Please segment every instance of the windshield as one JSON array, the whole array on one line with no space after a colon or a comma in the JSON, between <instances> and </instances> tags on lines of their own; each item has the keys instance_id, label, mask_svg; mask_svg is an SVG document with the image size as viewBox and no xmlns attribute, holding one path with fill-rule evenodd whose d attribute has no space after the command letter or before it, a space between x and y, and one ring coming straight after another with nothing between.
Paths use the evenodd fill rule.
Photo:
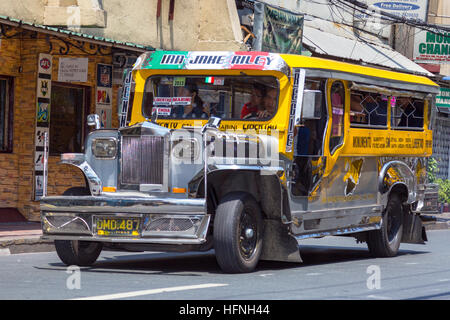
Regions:
<instances>
[{"instance_id":1,"label":"windshield","mask_svg":"<svg viewBox=\"0 0 450 320\"><path fill-rule=\"evenodd\" d=\"M213 115L226 120L236 120L240 119L247 120L267 120L273 117L277 110L279 87L277 79L273 77L249 76L188 76L155 76L148 79L145 88L142 112L144 117L151 118L152 112L157 112L158 119L206 119Z\"/></svg>"}]
</instances>

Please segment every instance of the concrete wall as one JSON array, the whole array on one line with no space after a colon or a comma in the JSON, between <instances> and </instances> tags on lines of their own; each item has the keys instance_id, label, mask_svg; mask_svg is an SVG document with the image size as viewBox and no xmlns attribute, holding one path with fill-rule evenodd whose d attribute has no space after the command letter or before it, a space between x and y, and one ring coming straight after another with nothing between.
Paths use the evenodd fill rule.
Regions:
<instances>
[{"instance_id":1,"label":"concrete wall","mask_svg":"<svg viewBox=\"0 0 450 320\"><path fill-rule=\"evenodd\" d=\"M7 16L35 23L43 23L44 15L44 8L47 3L47 0L2 0L0 6L0 15Z\"/></svg>"},{"instance_id":2,"label":"concrete wall","mask_svg":"<svg viewBox=\"0 0 450 320\"><path fill-rule=\"evenodd\" d=\"M130 2L125 2L121 0L109 0L103 2L103 8L107 15L106 29L92 29L82 28L82 32L91 33L121 41L125 41L152 46L156 48L170 50L241 50L246 49L242 42L242 36L236 6L234 0L175 0L173 20L169 20L169 12L170 0L161 0L161 16L157 18L157 0L137 0Z\"/></svg>"}]
</instances>

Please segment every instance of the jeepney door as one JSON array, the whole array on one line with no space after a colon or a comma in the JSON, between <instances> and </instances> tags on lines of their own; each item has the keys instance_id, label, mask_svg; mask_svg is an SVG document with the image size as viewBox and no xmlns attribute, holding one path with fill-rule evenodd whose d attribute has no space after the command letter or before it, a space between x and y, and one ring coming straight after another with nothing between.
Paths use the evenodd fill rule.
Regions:
<instances>
[{"instance_id":1,"label":"jeepney door","mask_svg":"<svg viewBox=\"0 0 450 320\"><path fill-rule=\"evenodd\" d=\"M300 119L296 119L296 124L294 132L293 155L292 169L289 176L289 186L292 212L300 212L308 210L316 210L322 207L326 200L326 195L323 191L322 184L322 178L327 160L325 159L323 146L328 116L325 100L325 85L326 83L324 79L304 79L303 86L299 85L299 89L305 92L310 91L321 91L320 100L312 102L303 97L301 106L302 110ZM310 107L309 103L317 103L316 107L319 112L315 112L316 116L304 116Z\"/></svg>"},{"instance_id":2,"label":"jeepney door","mask_svg":"<svg viewBox=\"0 0 450 320\"><path fill-rule=\"evenodd\" d=\"M344 144L351 143L346 135L350 127L349 119L350 93L347 82L331 79L327 83L327 100L329 115L329 121L327 127L324 145L324 153L327 157L327 161L324 172L323 179L324 188L326 189L327 207L335 209L344 208L368 207L376 203L378 170L376 157L360 156L351 156L343 153Z\"/></svg>"}]
</instances>

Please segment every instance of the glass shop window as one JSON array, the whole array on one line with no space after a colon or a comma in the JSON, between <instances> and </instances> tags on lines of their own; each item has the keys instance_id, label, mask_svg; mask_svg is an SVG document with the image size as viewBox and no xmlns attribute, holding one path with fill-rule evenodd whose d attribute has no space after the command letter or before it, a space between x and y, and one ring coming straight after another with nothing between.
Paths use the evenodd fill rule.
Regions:
<instances>
[{"instance_id":1,"label":"glass shop window","mask_svg":"<svg viewBox=\"0 0 450 320\"><path fill-rule=\"evenodd\" d=\"M12 123L13 109L13 79L9 77L0 77L0 152L12 152L12 147L13 127Z\"/></svg>"},{"instance_id":2,"label":"glass shop window","mask_svg":"<svg viewBox=\"0 0 450 320\"><path fill-rule=\"evenodd\" d=\"M85 125L86 109L89 104L88 100L90 96L88 88L80 86L75 86L63 84L52 83L50 111L50 130L49 147L51 155L58 155L62 153L78 153L82 152L82 147L84 142L84 138L86 130Z\"/></svg>"}]
</instances>

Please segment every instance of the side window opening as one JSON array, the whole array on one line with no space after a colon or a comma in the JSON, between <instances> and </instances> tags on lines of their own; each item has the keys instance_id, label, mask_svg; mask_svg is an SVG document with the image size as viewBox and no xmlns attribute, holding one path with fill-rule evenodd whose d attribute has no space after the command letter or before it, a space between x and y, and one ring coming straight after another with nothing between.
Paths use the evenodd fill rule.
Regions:
<instances>
[{"instance_id":1,"label":"side window opening","mask_svg":"<svg viewBox=\"0 0 450 320\"><path fill-rule=\"evenodd\" d=\"M332 155L338 146L342 144L344 139L344 122L345 90L344 86L342 82L338 81L333 83L331 87L330 93L331 103L332 121L331 132L329 143L329 148Z\"/></svg>"},{"instance_id":2,"label":"side window opening","mask_svg":"<svg viewBox=\"0 0 450 320\"><path fill-rule=\"evenodd\" d=\"M295 127L295 147L294 156L317 156L323 154L323 138L327 121L327 113L324 94L322 94L321 109L321 119L302 119L301 124ZM305 90L319 90L324 92L325 84L325 80L317 78L310 78L305 81Z\"/></svg>"},{"instance_id":3,"label":"side window opening","mask_svg":"<svg viewBox=\"0 0 450 320\"><path fill-rule=\"evenodd\" d=\"M365 126L375 126L373 127L381 126L385 128L387 125L387 118L388 96L376 93L370 93L359 91L351 91L350 116L350 124L352 127Z\"/></svg>"},{"instance_id":4,"label":"side window opening","mask_svg":"<svg viewBox=\"0 0 450 320\"><path fill-rule=\"evenodd\" d=\"M408 97L397 97L392 105L391 114L391 124L392 128L397 129L411 129L418 130L423 129L424 117L424 100Z\"/></svg>"}]
</instances>

